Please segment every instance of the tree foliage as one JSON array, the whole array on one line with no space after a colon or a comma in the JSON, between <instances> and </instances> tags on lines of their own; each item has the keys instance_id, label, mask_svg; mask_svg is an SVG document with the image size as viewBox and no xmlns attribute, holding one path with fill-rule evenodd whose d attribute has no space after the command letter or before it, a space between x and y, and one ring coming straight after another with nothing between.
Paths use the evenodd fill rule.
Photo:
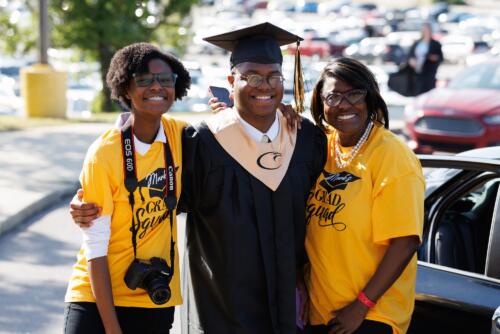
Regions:
<instances>
[{"instance_id":1,"label":"tree foliage","mask_svg":"<svg viewBox=\"0 0 500 334\"><path fill-rule=\"evenodd\" d=\"M34 20L23 20L23 17L19 17L20 13L19 11L12 13L0 7L0 37L0 50L8 54L15 55L26 54L37 46L37 36L36 32L38 28L38 19ZM32 6L31 1L25 1L24 6L26 10L33 14L34 17L38 18L38 14Z\"/></svg>"},{"instance_id":2,"label":"tree foliage","mask_svg":"<svg viewBox=\"0 0 500 334\"><path fill-rule=\"evenodd\" d=\"M162 27L162 31L169 31L173 36L161 36L172 42L178 42L177 28L186 23L186 17L191 7L198 0L117 0L113 1L105 0L51 0L50 5L50 13L52 24L52 43L57 46L67 48L72 48L76 47L85 52L101 64L101 78L104 89L101 110L112 110L112 106L105 83L105 77L112 55L120 48L131 43L142 41L153 41L154 33ZM177 47L171 43L170 47Z\"/></svg>"}]
</instances>

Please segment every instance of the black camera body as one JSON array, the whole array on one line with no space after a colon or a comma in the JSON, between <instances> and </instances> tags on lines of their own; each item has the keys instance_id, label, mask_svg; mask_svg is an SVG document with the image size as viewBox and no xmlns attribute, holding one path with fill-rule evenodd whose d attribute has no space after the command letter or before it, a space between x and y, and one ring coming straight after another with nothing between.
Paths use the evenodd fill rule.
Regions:
<instances>
[{"instance_id":1,"label":"black camera body","mask_svg":"<svg viewBox=\"0 0 500 334\"><path fill-rule=\"evenodd\" d=\"M171 296L171 291L169 285L173 275L173 270L168 265L166 261L158 257L154 257L149 260L134 259L127 271L124 279L127 287L133 290L140 288L147 291L151 299L155 304L160 305L164 304L170 300Z\"/></svg>"}]
</instances>

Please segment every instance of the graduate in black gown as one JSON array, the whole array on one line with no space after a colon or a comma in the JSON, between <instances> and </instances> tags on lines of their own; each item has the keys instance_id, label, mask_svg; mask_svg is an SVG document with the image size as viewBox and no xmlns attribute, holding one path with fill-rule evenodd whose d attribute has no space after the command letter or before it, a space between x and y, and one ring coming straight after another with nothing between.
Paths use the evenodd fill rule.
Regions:
<instances>
[{"instance_id":1,"label":"graduate in black gown","mask_svg":"<svg viewBox=\"0 0 500 334\"><path fill-rule=\"evenodd\" d=\"M298 37L268 23L204 39L232 52L230 73L228 80L233 90L234 107L221 112L199 125L186 127L183 136L183 187L180 207L187 211L187 258L184 282L183 333L237 334L296 333L295 299L296 273L304 261L305 208L309 192L323 168L326 158L326 141L324 133L307 120L302 120L301 129L290 129L281 113L277 110L283 96L282 57L280 46L298 41Z\"/></svg>"}]
</instances>

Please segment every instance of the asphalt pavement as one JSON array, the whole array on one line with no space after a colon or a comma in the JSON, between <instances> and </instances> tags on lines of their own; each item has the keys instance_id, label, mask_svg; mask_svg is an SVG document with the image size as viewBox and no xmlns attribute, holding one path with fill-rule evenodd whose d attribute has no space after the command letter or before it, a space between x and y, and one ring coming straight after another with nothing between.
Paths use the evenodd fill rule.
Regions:
<instances>
[{"instance_id":1,"label":"asphalt pavement","mask_svg":"<svg viewBox=\"0 0 500 334\"><path fill-rule=\"evenodd\" d=\"M46 213L36 215L14 228L8 233L0 237L0 334L25 333L38 333L42 334L57 333L62 333L63 327L64 296L71 269L71 265L75 262L77 251L81 242L81 235L77 226L71 223L67 207L69 197L63 197L55 208Z\"/></svg>"},{"instance_id":2,"label":"asphalt pavement","mask_svg":"<svg viewBox=\"0 0 500 334\"><path fill-rule=\"evenodd\" d=\"M47 334L62 333L64 326L64 297L73 265L76 259L76 255L81 243L81 234L77 226L72 223L67 207L70 197L63 197L58 203L42 213L38 214L12 229L10 232L0 237L0 334L27 333ZM178 236L179 258L183 259L184 242L185 215L179 215L178 220ZM180 309L176 310L172 334L180 334Z\"/></svg>"}]
</instances>

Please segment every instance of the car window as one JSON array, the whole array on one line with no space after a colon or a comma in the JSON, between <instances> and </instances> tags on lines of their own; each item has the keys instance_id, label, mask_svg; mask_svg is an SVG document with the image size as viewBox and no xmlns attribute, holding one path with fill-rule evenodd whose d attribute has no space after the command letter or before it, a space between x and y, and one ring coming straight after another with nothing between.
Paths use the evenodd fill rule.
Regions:
<instances>
[{"instance_id":1,"label":"car window","mask_svg":"<svg viewBox=\"0 0 500 334\"><path fill-rule=\"evenodd\" d=\"M435 227L433 236L429 240L434 256L431 260L433 263L457 269L484 274L486 255L494 209L500 183L500 177L490 178L484 177L473 183L469 189L461 193L442 208L434 222Z\"/></svg>"},{"instance_id":2,"label":"car window","mask_svg":"<svg viewBox=\"0 0 500 334\"><path fill-rule=\"evenodd\" d=\"M490 86L495 88L500 89L500 66L497 66L492 74L490 82Z\"/></svg>"},{"instance_id":3,"label":"car window","mask_svg":"<svg viewBox=\"0 0 500 334\"><path fill-rule=\"evenodd\" d=\"M426 187L425 196L427 197L435 191L439 187L447 182L453 177L458 174L461 170L457 169L445 168L434 168L424 167L423 172L425 179L426 183Z\"/></svg>"},{"instance_id":4,"label":"car window","mask_svg":"<svg viewBox=\"0 0 500 334\"><path fill-rule=\"evenodd\" d=\"M481 64L467 68L450 81L448 87L452 89L480 88L491 89L500 89L500 63L498 64Z\"/></svg>"}]
</instances>

